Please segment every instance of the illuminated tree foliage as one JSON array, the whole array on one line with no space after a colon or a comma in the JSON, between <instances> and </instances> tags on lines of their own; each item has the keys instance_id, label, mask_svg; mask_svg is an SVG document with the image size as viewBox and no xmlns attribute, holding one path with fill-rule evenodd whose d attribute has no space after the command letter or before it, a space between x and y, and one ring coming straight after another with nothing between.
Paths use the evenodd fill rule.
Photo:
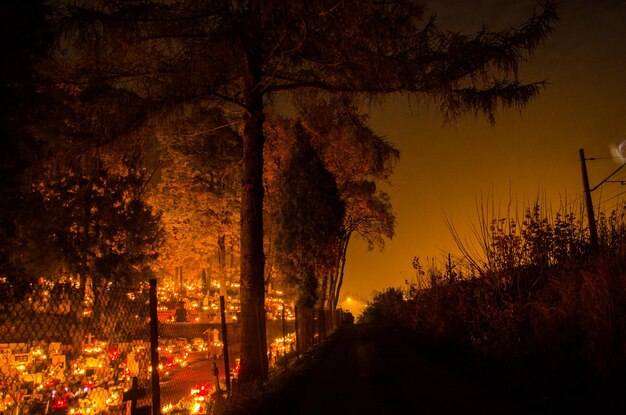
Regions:
<instances>
[{"instance_id":1,"label":"illuminated tree foliage","mask_svg":"<svg viewBox=\"0 0 626 415\"><path fill-rule=\"evenodd\" d=\"M146 186L145 172L137 163L138 154L131 154L112 166L108 166L98 157L87 161L83 158L81 164L64 163L63 173L51 176L37 186L36 190L43 198L42 213L49 221L45 236L59 257L62 267L56 274L62 273L80 276L82 293L74 310L80 315L88 279L92 282L95 294L94 316L98 317L103 310L106 295L105 290L110 283L128 287L137 285L151 276L150 264L156 259L162 236L159 219L145 202L144 194ZM55 270L48 270L48 274L42 274L50 277Z\"/></svg>"},{"instance_id":2,"label":"illuminated tree foliage","mask_svg":"<svg viewBox=\"0 0 626 415\"><path fill-rule=\"evenodd\" d=\"M264 313L263 187L262 181L265 110L278 92L295 93L309 88L333 94L341 92L380 97L391 92L400 92L435 101L447 118L454 118L467 111L485 114L491 121L499 105L520 107L538 94L542 82L526 84L517 80L517 69L547 36L555 19L554 6L550 3L518 29L508 28L496 33L484 28L472 36L441 30L419 2L411 0L389 2L352 0L340 2L327 0L277 2L266 0L231 1L225 0L108 1L88 0L78 4L74 1L53 0L56 21L63 32L60 36L56 80L67 88L81 90L97 84L112 89L123 90L148 102L152 115L184 103L199 105L219 105L239 120L243 139L243 161L241 211L241 288L242 320L241 381L265 380L267 371Z\"/></svg>"},{"instance_id":3,"label":"illuminated tree foliage","mask_svg":"<svg viewBox=\"0 0 626 415\"><path fill-rule=\"evenodd\" d=\"M190 109L174 116L179 123L175 124L168 122L158 127L163 166L160 173L160 180L150 203L161 213L168 234L164 255L160 260L160 268L171 269L183 263L196 264L198 268L204 268L208 260L216 258L221 287L225 290L227 248L231 255L238 255L232 248L238 244L238 231L240 182L239 177L242 153L242 141L240 136L230 128L224 116L213 109L209 111Z\"/></svg>"},{"instance_id":4,"label":"illuminated tree foliage","mask_svg":"<svg viewBox=\"0 0 626 415\"><path fill-rule=\"evenodd\" d=\"M143 276L143 267L156 258L160 231L158 219L143 201L145 182L141 171L131 164L133 160L125 160L124 170L107 169L101 160L94 160L89 170L73 168L64 171L64 175L53 182L42 184L39 189L44 197L44 206L50 216L55 218L51 239L60 246L70 272L89 275L104 282L114 281L129 284Z\"/></svg>"},{"instance_id":5,"label":"illuminated tree foliage","mask_svg":"<svg viewBox=\"0 0 626 415\"><path fill-rule=\"evenodd\" d=\"M132 143L107 143L106 138L117 135L116 128L132 123L131 118L141 111L141 107L132 102L123 94L106 93L93 89L79 96L64 94L36 83L39 96L23 115L28 119L26 130L30 139L14 135L9 138L21 140L21 154L30 158L19 178L19 193L13 195L14 209L18 213L14 236L2 247L12 254L13 263L21 267L3 268L8 281L23 292L31 281L43 277L53 279L63 276L80 276L82 296L73 296L78 305L73 309L81 316L87 281L92 281L96 290L111 284L134 285L150 275L148 265L155 260L161 236L158 219L145 204L144 196L151 175L139 135ZM36 143L36 152L24 151L32 143ZM94 312L102 311L101 303L97 303ZM109 115L117 112L121 115L114 119ZM104 301L104 294L97 299Z\"/></svg>"},{"instance_id":6,"label":"illuminated tree foliage","mask_svg":"<svg viewBox=\"0 0 626 415\"><path fill-rule=\"evenodd\" d=\"M162 236L159 218L146 203L146 195L155 171L155 162L151 157L153 151L146 135L147 128L133 128L139 119L146 118L146 103L124 90L114 90L95 83L88 88L71 88L66 85L59 89L51 89L45 85L40 86L55 106L50 113L29 125L33 134L41 143L45 157L29 173L30 192L40 200L40 214L46 223L39 227L39 245L52 248L46 254L58 262L55 268L50 267L38 276L56 277L62 273L79 276L84 297L87 281L92 280L95 290L103 290L109 284L135 285L151 276L150 264L157 258ZM43 61L38 63L40 75L48 76L59 71ZM94 312L101 311L96 301Z\"/></svg>"},{"instance_id":7,"label":"illuminated tree foliage","mask_svg":"<svg viewBox=\"0 0 626 415\"><path fill-rule=\"evenodd\" d=\"M348 247L351 238L354 234L364 240L370 250L376 248L382 251L385 244L385 238L389 239L393 238L395 229L395 218L389 196L384 192L377 191L375 182L371 181L348 182L341 193L342 200L346 201L346 212L340 246L337 258L338 263L331 278L331 284L329 288L329 306L331 310L335 309L339 299L343 279Z\"/></svg>"}]
</instances>

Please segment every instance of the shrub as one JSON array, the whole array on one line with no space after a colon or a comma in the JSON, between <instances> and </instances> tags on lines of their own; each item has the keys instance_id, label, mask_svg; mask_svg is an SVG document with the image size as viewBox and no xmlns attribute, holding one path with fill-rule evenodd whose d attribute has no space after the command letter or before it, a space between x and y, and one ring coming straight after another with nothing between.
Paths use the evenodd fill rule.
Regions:
<instances>
[{"instance_id":1,"label":"shrub","mask_svg":"<svg viewBox=\"0 0 626 415\"><path fill-rule=\"evenodd\" d=\"M404 294L398 289L390 289L376 296L362 317L363 321L402 324L421 337L441 345L453 346L457 350L467 350L489 362L511 377L540 380L542 385L600 385L613 382L626 374L626 228L623 215L615 212L599 218L600 252L591 252L587 232L573 214L558 213L553 221L547 218L537 205L526 211L522 223L508 217L482 221L488 226L480 234L486 238L478 244L484 248L483 257L466 258L465 266L475 271L474 277L465 277L459 272L453 274L452 269L424 271L416 257L413 262L417 279Z\"/></svg>"},{"instance_id":2,"label":"shrub","mask_svg":"<svg viewBox=\"0 0 626 415\"><path fill-rule=\"evenodd\" d=\"M400 324L404 321L405 309L404 294L400 289L394 288L389 288L382 292L375 295L372 301L368 303L359 318L359 323L372 324L382 324L393 325Z\"/></svg>"}]
</instances>

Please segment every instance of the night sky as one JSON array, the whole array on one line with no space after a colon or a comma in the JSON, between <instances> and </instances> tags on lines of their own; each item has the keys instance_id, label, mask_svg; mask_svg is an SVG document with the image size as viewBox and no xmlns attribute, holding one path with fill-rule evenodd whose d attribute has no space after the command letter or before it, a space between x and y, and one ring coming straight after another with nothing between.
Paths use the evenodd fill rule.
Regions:
<instances>
[{"instance_id":1,"label":"night sky","mask_svg":"<svg viewBox=\"0 0 626 415\"><path fill-rule=\"evenodd\" d=\"M559 9L560 20L547 42L521 70L520 77L526 81L546 80L551 84L521 112L511 109L499 112L495 126L473 115L452 124L444 124L443 118L426 105L409 105L406 97L395 97L371 112L371 123L375 131L393 142L401 150L401 159L392 178L392 186L384 188L390 193L397 217L396 236L382 252L367 252L365 244L353 238L349 251L343 293L367 298L372 292L390 286L399 286L415 275L411 263L414 256L442 259L443 251L457 252L443 216L450 217L461 235L471 237L470 222L476 223L476 203L482 195L493 194L496 204L500 203L505 213L510 199L520 212L538 198L556 212L564 198L579 211L581 204L582 183L578 150L583 147L587 157L611 157L610 146L626 140L626 0L562 0ZM516 26L530 16L538 3L531 0L508 1L496 0L432 0L427 2L444 27L469 33L480 28L483 22L492 29ZM616 183L607 183L594 192L595 203L606 209L613 209L618 201L626 201L626 188ZM592 188L619 166L619 161L607 159L587 162ZM626 167L623 172L614 178L626 178Z\"/></svg>"}]
</instances>

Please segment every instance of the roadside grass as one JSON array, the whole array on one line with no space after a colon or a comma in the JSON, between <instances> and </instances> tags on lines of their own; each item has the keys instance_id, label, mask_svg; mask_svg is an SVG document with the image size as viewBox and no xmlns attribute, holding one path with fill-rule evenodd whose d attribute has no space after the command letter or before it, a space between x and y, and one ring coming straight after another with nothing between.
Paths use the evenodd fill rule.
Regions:
<instances>
[{"instance_id":1,"label":"roadside grass","mask_svg":"<svg viewBox=\"0 0 626 415\"><path fill-rule=\"evenodd\" d=\"M485 382L523 403L535 413L579 412L584 410L593 413L626 413L626 399L622 396L626 386L626 224L624 210L599 217L600 246L596 251L589 245L588 232L572 214L561 215L549 220L537 207L526 212L523 221L499 217L483 220L479 244L484 250L483 255L466 258L464 270L430 267L424 271L417 257L414 263L417 278L406 289L392 288L379 294L366 308L360 321L400 326L416 339L416 343L441 361L469 372L470 376Z\"/></svg>"}]
</instances>

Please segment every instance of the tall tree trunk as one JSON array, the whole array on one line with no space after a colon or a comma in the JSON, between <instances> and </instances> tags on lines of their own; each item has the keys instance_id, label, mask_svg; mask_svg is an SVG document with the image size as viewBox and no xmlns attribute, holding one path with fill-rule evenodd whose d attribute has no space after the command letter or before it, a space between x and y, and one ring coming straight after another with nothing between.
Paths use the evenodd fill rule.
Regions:
<instances>
[{"instance_id":1,"label":"tall tree trunk","mask_svg":"<svg viewBox=\"0 0 626 415\"><path fill-rule=\"evenodd\" d=\"M234 281L233 280L234 276L237 275L237 267L235 257L235 249L233 240L232 235L229 241L229 249L230 253L229 255L230 259L230 263L229 268L227 274L227 280L231 288Z\"/></svg>"},{"instance_id":2,"label":"tall tree trunk","mask_svg":"<svg viewBox=\"0 0 626 415\"><path fill-rule=\"evenodd\" d=\"M225 235L221 234L218 238L218 261L219 277L220 287L219 291L220 295L226 297L227 293L226 292L226 266L225 261L226 263L225 240Z\"/></svg>"},{"instance_id":3,"label":"tall tree trunk","mask_svg":"<svg viewBox=\"0 0 626 415\"><path fill-rule=\"evenodd\" d=\"M206 270L204 267L202 270L201 277L202 287L202 291L203 297L206 297L208 293L209 281L211 281L207 279L207 275Z\"/></svg>"},{"instance_id":4,"label":"tall tree trunk","mask_svg":"<svg viewBox=\"0 0 626 415\"><path fill-rule=\"evenodd\" d=\"M263 124L264 120L262 95L254 94L249 99L243 134L243 165L241 215L241 284L240 291L242 336L240 380L244 383L263 381L267 378L268 368L265 323L264 294L263 214L263 187L262 182L263 160ZM260 81L260 74L256 81Z\"/></svg>"},{"instance_id":5,"label":"tall tree trunk","mask_svg":"<svg viewBox=\"0 0 626 415\"><path fill-rule=\"evenodd\" d=\"M82 254L80 268L80 296L78 305L76 309L76 314L77 318L84 317L85 305L87 297L87 282L90 275L91 277L91 258L89 241L91 218L91 206L92 204L91 195L88 191L84 196L84 208L82 218L83 223L82 246Z\"/></svg>"},{"instance_id":6,"label":"tall tree trunk","mask_svg":"<svg viewBox=\"0 0 626 415\"><path fill-rule=\"evenodd\" d=\"M242 335L240 380L243 383L264 382L268 377L268 367L264 295L265 293L263 235L263 156L264 136L263 132L264 114L262 69L264 61L262 39L264 20L264 8L261 0L249 0L247 16L242 19L242 26L238 38L246 52L246 61L248 72L245 81L245 91L243 95L243 102L245 109L243 133L243 162L241 216L241 283L240 292Z\"/></svg>"},{"instance_id":7,"label":"tall tree trunk","mask_svg":"<svg viewBox=\"0 0 626 415\"><path fill-rule=\"evenodd\" d=\"M325 272L322 278L322 283L320 288L319 309L320 310L319 317L319 336L320 340L326 338L327 333L326 329L327 325L325 317L326 302L327 298L328 280L328 273Z\"/></svg>"},{"instance_id":8,"label":"tall tree trunk","mask_svg":"<svg viewBox=\"0 0 626 415\"><path fill-rule=\"evenodd\" d=\"M313 323L313 310L311 307L301 306L296 306L297 310L298 320L298 347L300 353L304 352L311 347L313 340L313 334L314 330Z\"/></svg>"},{"instance_id":9,"label":"tall tree trunk","mask_svg":"<svg viewBox=\"0 0 626 415\"><path fill-rule=\"evenodd\" d=\"M86 267L81 267L83 268L80 272L79 276L79 280L80 286L78 292L73 301L72 307L76 318L79 319L84 317L84 311L85 309L84 305L86 300L87 292L87 282Z\"/></svg>"},{"instance_id":10,"label":"tall tree trunk","mask_svg":"<svg viewBox=\"0 0 626 415\"><path fill-rule=\"evenodd\" d=\"M183 267L181 264L179 267L179 276L180 292L181 298L183 297L185 292L184 289L183 269Z\"/></svg>"},{"instance_id":11,"label":"tall tree trunk","mask_svg":"<svg viewBox=\"0 0 626 415\"><path fill-rule=\"evenodd\" d=\"M108 304L108 295L106 287L106 281L102 278L96 278L92 275L93 302L91 318L94 323L93 326L99 332L107 332L107 327L105 327L105 318L104 311Z\"/></svg>"},{"instance_id":12,"label":"tall tree trunk","mask_svg":"<svg viewBox=\"0 0 626 415\"><path fill-rule=\"evenodd\" d=\"M337 305L343 280L344 273L347 253L351 233L349 233L346 238L344 246L342 247L341 256L341 264L339 273L339 277L337 283L337 287L335 291L335 297L333 300L335 306Z\"/></svg>"},{"instance_id":13,"label":"tall tree trunk","mask_svg":"<svg viewBox=\"0 0 626 415\"><path fill-rule=\"evenodd\" d=\"M335 319L333 318L334 314L333 310L335 309L334 297L334 293L337 279L338 275L338 271L337 267L333 267L335 268L330 272L329 280L328 297L327 301L328 303L328 309L331 313L330 320L330 325L335 327Z\"/></svg>"},{"instance_id":14,"label":"tall tree trunk","mask_svg":"<svg viewBox=\"0 0 626 415\"><path fill-rule=\"evenodd\" d=\"M335 296L341 263L341 259L344 245L344 240L346 237L345 235L340 241L339 251L337 256L336 261L330 274L328 296L329 309L332 313L331 320L332 325L335 326L337 322L334 317L335 315L334 311L336 307Z\"/></svg>"}]
</instances>

